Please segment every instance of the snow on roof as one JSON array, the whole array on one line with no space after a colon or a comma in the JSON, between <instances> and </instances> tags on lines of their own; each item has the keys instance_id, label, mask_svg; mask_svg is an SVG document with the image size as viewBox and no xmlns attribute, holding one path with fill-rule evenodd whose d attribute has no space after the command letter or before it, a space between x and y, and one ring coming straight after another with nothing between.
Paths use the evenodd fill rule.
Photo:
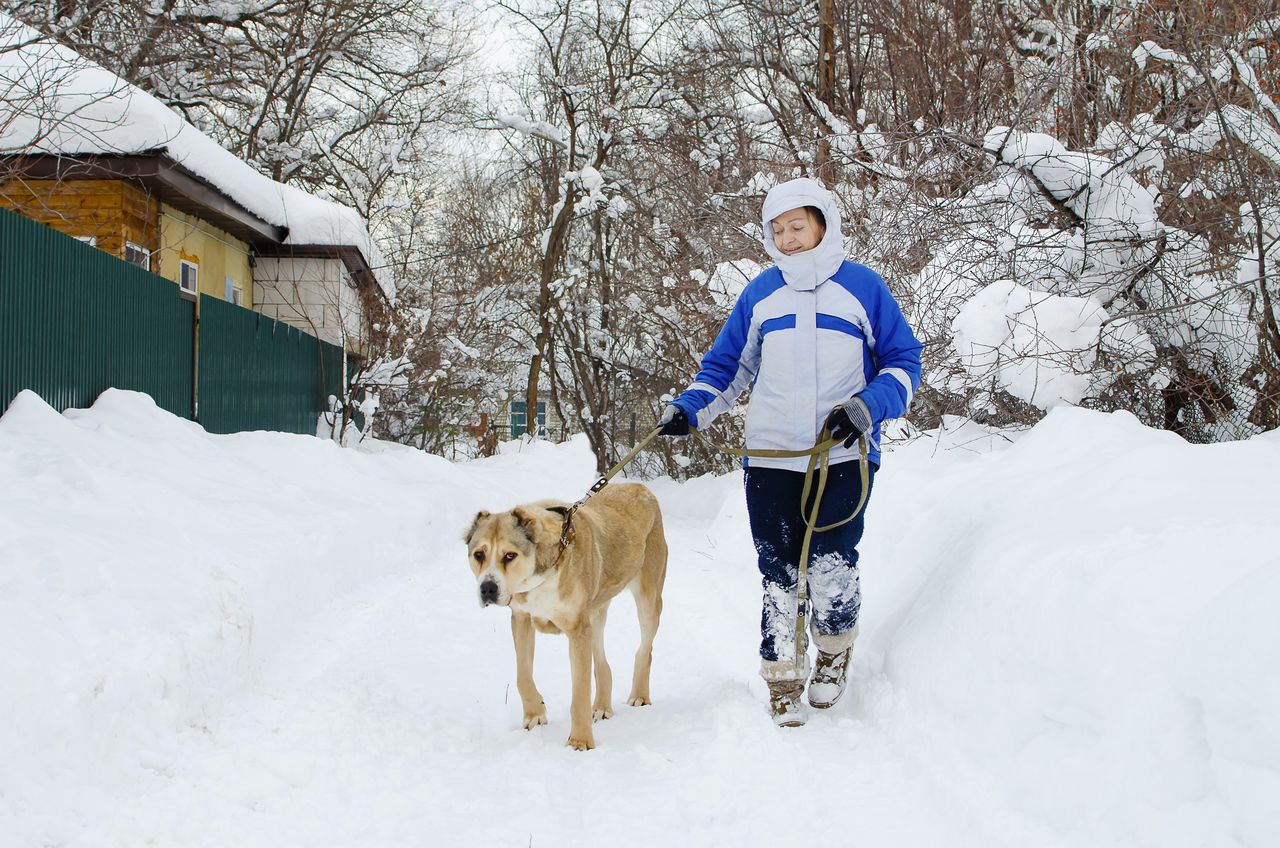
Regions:
<instances>
[{"instance_id":1,"label":"snow on roof","mask_svg":"<svg viewBox=\"0 0 1280 848\"><path fill-rule=\"evenodd\" d=\"M213 186L262 221L289 229L285 245L353 246L360 251L389 299L395 296L395 280L357 211L271 179L228 151L148 93L10 17L0 15L0 154L125 155L161 153Z\"/></svg>"}]
</instances>

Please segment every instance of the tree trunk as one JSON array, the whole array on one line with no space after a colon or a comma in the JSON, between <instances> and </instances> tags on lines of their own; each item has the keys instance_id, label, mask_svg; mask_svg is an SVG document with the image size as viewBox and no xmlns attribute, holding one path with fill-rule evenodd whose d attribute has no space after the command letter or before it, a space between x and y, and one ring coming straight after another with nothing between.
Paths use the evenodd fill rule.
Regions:
<instances>
[{"instance_id":1,"label":"tree trunk","mask_svg":"<svg viewBox=\"0 0 1280 848\"><path fill-rule=\"evenodd\" d=\"M526 390L526 435L536 435L536 415L540 376L543 361L547 354L552 335L551 303L552 299L551 286L557 270L561 266L567 244L570 223L575 215L576 189L567 182L564 188L563 202L550 226L540 268L540 285L537 306L538 333L535 340L535 350L531 359Z\"/></svg>"},{"instance_id":2,"label":"tree trunk","mask_svg":"<svg viewBox=\"0 0 1280 848\"><path fill-rule=\"evenodd\" d=\"M835 53L834 0L819 0L819 52L818 61L817 98L827 109L834 116ZM834 169L831 160L831 146L828 137L831 131L826 119L818 122L822 136L819 142L815 166L816 176L829 188L835 183Z\"/></svg>"}]
</instances>

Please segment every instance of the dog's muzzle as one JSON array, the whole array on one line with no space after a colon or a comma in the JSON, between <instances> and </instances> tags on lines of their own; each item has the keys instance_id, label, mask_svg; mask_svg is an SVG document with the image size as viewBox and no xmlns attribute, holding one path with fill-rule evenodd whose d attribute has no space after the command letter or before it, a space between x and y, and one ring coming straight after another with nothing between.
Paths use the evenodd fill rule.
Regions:
<instances>
[{"instance_id":1,"label":"dog's muzzle","mask_svg":"<svg viewBox=\"0 0 1280 848\"><path fill-rule=\"evenodd\" d=\"M479 587L479 593L480 601L482 606L487 606L498 602L499 596L499 587L495 580L484 580Z\"/></svg>"}]
</instances>

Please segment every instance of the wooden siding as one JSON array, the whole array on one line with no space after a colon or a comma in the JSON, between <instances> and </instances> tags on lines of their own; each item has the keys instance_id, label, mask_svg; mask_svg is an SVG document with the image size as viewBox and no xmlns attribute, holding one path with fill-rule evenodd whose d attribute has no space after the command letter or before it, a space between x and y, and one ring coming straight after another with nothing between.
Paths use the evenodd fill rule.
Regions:
<instances>
[{"instance_id":1,"label":"wooden siding","mask_svg":"<svg viewBox=\"0 0 1280 848\"><path fill-rule=\"evenodd\" d=\"M140 245L153 253L151 270L156 270L154 254L158 247L159 203L143 187L124 180L88 179L47 180L10 179L0 186L0 205L74 237L95 239L97 248L119 258L124 258L126 241Z\"/></svg>"}]
</instances>

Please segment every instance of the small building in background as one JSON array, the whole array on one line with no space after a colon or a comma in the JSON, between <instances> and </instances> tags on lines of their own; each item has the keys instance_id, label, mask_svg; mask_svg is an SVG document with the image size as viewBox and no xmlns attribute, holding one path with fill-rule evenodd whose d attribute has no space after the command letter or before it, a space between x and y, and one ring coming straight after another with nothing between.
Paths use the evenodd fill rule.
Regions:
<instances>
[{"instance_id":1,"label":"small building in background","mask_svg":"<svg viewBox=\"0 0 1280 848\"><path fill-rule=\"evenodd\" d=\"M356 354L364 354L379 303L395 300L394 279L356 211L268 178L218 144L146 92L6 16L0 15L0 83L6 114L0 125L0 204L173 281L187 295L206 294L276 318Z\"/></svg>"}]
</instances>

